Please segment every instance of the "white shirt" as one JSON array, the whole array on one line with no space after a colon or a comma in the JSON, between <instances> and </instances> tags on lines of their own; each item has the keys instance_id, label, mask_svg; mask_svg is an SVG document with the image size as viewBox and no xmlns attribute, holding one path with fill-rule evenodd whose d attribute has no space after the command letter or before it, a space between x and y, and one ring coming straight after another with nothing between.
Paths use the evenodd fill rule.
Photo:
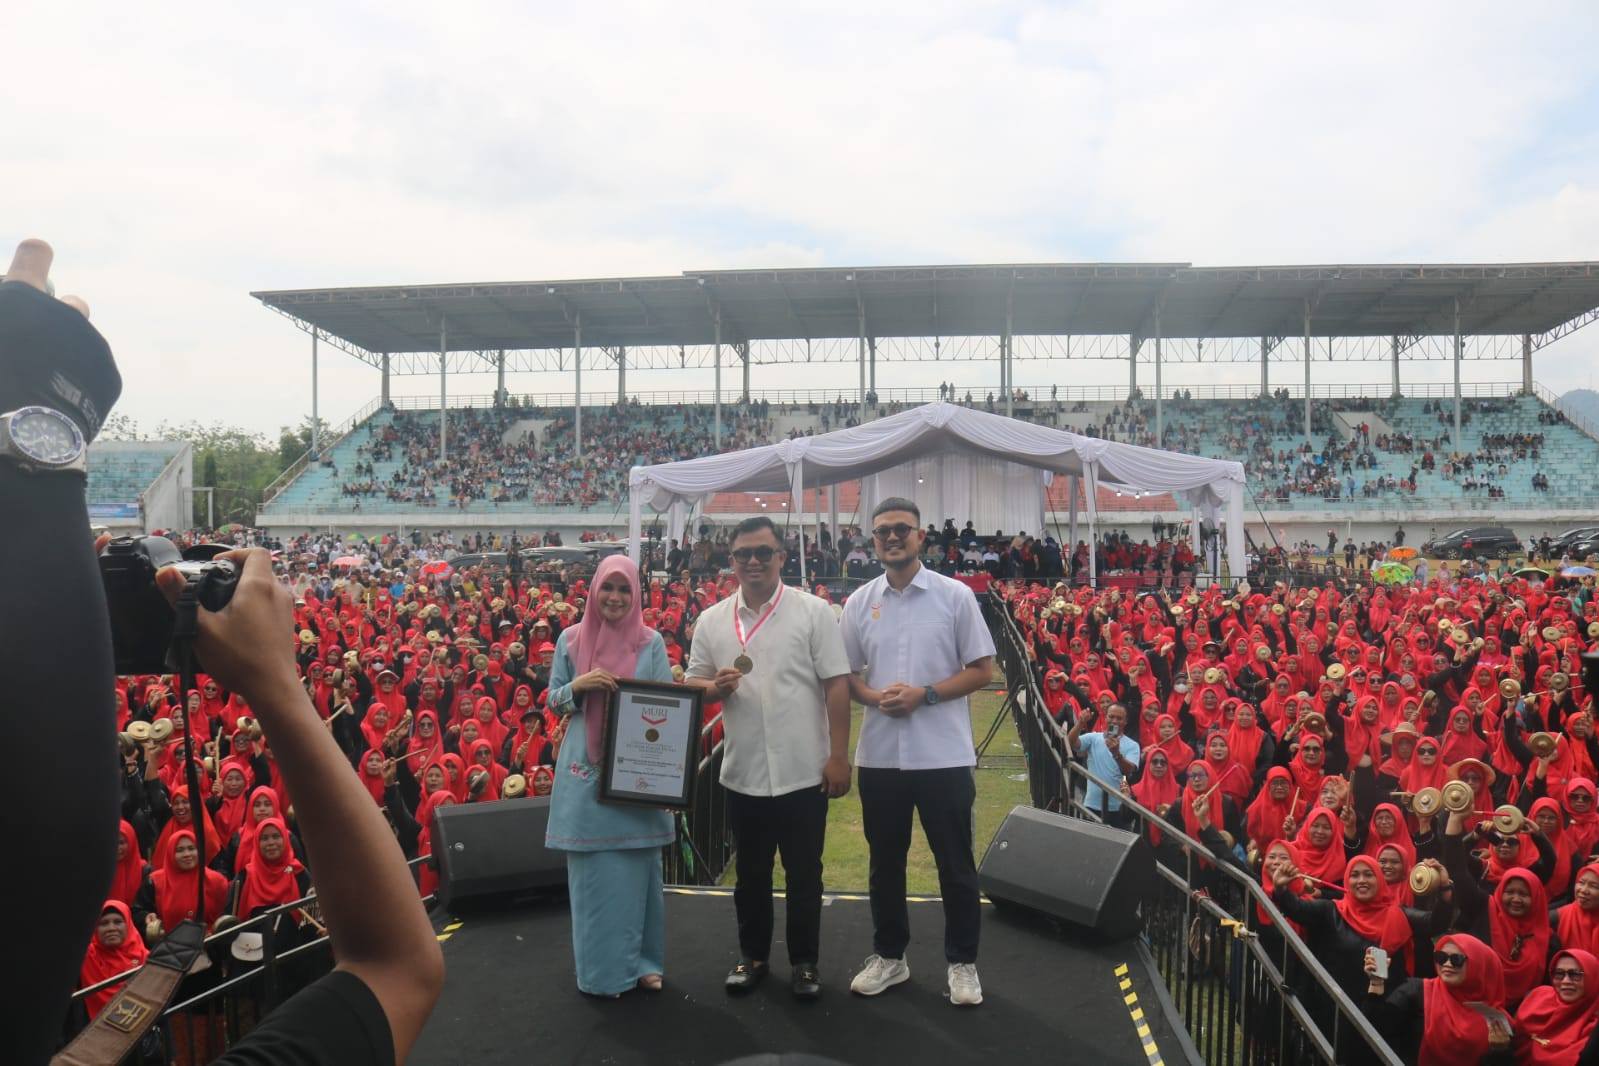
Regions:
<instances>
[{"instance_id":1,"label":"white shirt","mask_svg":"<svg viewBox=\"0 0 1599 1066\"><path fill-rule=\"evenodd\" d=\"M903 590L894 591L883 574L856 590L846 602L841 626L851 669L864 672L868 688L880 689L899 682L920 688L947 680L973 662L995 655L995 647L971 588L922 566ZM909 716L895 718L867 706L854 759L857 766L911 770L976 765L967 696L918 706Z\"/></svg>"},{"instance_id":2,"label":"white shirt","mask_svg":"<svg viewBox=\"0 0 1599 1066\"><path fill-rule=\"evenodd\" d=\"M818 785L832 748L822 681L851 673L839 628L830 604L795 587L785 587L775 610L752 636L751 632L769 604L753 611L744 606L742 591L707 608L695 626L686 677L708 679L746 653L755 667L722 703L725 745L720 781L726 788L751 796L775 796ZM748 644L741 647L733 626L733 611L740 611Z\"/></svg>"}]
</instances>

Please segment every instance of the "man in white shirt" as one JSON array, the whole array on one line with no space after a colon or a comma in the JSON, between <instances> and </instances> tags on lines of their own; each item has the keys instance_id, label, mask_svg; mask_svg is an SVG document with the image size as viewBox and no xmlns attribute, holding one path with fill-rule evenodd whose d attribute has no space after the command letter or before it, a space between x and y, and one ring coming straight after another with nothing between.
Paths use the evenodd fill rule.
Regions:
<instances>
[{"instance_id":1,"label":"man in white shirt","mask_svg":"<svg viewBox=\"0 0 1599 1066\"><path fill-rule=\"evenodd\" d=\"M736 526L730 552L739 592L707 609L696 623L685 680L721 700L725 740L720 781L727 790L729 821L737 840L735 901L741 958L724 983L731 994L751 991L766 976L773 929L772 874L774 854L780 851L786 875L786 941L791 970L791 990L798 999L815 999L821 992L818 970L823 848L829 799L849 792L849 665L833 609L822 599L779 582L785 556L777 527L760 515Z\"/></svg>"},{"instance_id":2,"label":"man in white shirt","mask_svg":"<svg viewBox=\"0 0 1599 1066\"><path fill-rule=\"evenodd\" d=\"M851 669L850 694L867 707L856 750L864 828L870 851L870 892L874 926L873 953L850 987L857 994L875 995L910 978L904 955L910 939L904 875L913 810L917 813L938 865L946 928L944 947L951 1004L969 1006L983 1001L976 968L980 921L980 898L972 845L975 752L967 697L990 682L995 648L972 590L923 566L919 560L923 537L918 506L906 498L888 498L874 509L872 533L885 573L857 590L847 601L841 623Z\"/></svg>"}]
</instances>

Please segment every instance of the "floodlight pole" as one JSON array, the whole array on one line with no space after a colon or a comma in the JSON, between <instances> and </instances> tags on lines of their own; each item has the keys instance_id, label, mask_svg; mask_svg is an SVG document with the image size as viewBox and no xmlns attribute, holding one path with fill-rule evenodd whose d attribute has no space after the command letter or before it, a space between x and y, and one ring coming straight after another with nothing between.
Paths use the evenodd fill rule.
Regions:
<instances>
[{"instance_id":1,"label":"floodlight pole","mask_svg":"<svg viewBox=\"0 0 1599 1066\"><path fill-rule=\"evenodd\" d=\"M581 312L574 315L574 357L575 377L574 415L574 436L575 458L581 460L583 454L582 439L582 405L581 382L582 347L582 335Z\"/></svg>"},{"instance_id":2,"label":"floodlight pole","mask_svg":"<svg viewBox=\"0 0 1599 1066\"><path fill-rule=\"evenodd\" d=\"M1311 321L1311 307L1309 299L1304 301L1304 358L1305 362L1304 375L1304 434L1307 441L1311 440L1312 432L1311 366L1312 362Z\"/></svg>"},{"instance_id":3,"label":"floodlight pole","mask_svg":"<svg viewBox=\"0 0 1599 1066\"><path fill-rule=\"evenodd\" d=\"M1461 371L1463 355L1463 341L1460 316L1460 301L1458 295L1453 301L1453 326L1454 342L1453 365L1454 426L1453 445L1455 450L1460 450L1462 446L1461 427Z\"/></svg>"},{"instance_id":4,"label":"floodlight pole","mask_svg":"<svg viewBox=\"0 0 1599 1066\"><path fill-rule=\"evenodd\" d=\"M713 308L714 352L714 439L719 448L722 440L722 395L721 374L722 318L719 306Z\"/></svg>"},{"instance_id":5,"label":"floodlight pole","mask_svg":"<svg viewBox=\"0 0 1599 1066\"><path fill-rule=\"evenodd\" d=\"M310 451L314 458L320 458L319 380L318 337L317 329L313 328L311 334L312 420Z\"/></svg>"},{"instance_id":6,"label":"floodlight pole","mask_svg":"<svg viewBox=\"0 0 1599 1066\"><path fill-rule=\"evenodd\" d=\"M440 392L439 435L439 459L442 463L447 457L447 320L442 314L439 321Z\"/></svg>"}]
</instances>

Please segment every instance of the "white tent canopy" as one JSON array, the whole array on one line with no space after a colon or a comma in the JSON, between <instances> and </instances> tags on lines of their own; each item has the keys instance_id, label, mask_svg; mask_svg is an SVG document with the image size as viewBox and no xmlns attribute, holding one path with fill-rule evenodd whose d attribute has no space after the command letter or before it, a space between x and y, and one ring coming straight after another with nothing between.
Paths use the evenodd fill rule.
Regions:
<instances>
[{"instance_id":1,"label":"white tent canopy","mask_svg":"<svg viewBox=\"0 0 1599 1066\"><path fill-rule=\"evenodd\" d=\"M1101 484L1128 493L1179 493L1195 514L1195 539L1200 520L1226 530L1226 560L1234 578L1245 572L1245 539L1243 529L1244 468L1240 462L1205 458L1088 437L939 401L859 426L734 452L657 465L633 467L630 473L630 549L635 562L640 556L643 506L680 515L719 492L792 493L796 510L803 508L804 490L860 479L932 457L998 460L1046 472L1040 478L1039 497L1052 474L1071 479L1072 541L1076 539L1076 498L1079 485L1085 487L1090 528L1096 521L1096 491ZM963 519L968 515L927 515L928 520Z\"/></svg>"}]
</instances>

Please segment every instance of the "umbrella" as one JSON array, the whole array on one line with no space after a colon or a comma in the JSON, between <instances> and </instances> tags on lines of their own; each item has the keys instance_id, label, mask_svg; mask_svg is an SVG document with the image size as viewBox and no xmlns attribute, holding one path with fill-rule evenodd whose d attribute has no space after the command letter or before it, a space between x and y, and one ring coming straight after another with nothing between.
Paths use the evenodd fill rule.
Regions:
<instances>
[{"instance_id":1,"label":"umbrella","mask_svg":"<svg viewBox=\"0 0 1599 1066\"><path fill-rule=\"evenodd\" d=\"M331 565L335 567L349 567L362 566L366 565L366 560L361 557L350 555L339 557L334 559Z\"/></svg>"},{"instance_id":2,"label":"umbrella","mask_svg":"<svg viewBox=\"0 0 1599 1066\"><path fill-rule=\"evenodd\" d=\"M1560 576L1567 577L1581 577L1592 576L1596 573L1595 569L1590 567L1577 565L1578 566L1568 566L1561 570Z\"/></svg>"},{"instance_id":3,"label":"umbrella","mask_svg":"<svg viewBox=\"0 0 1599 1066\"><path fill-rule=\"evenodd\" d=\"M1418 553L1417 549L1413 547L1396 547L1388 550L1386 554L1386 560L1398 562L1413 559L1417 557Z\"/></svg>"},{"instance_id":4,"label":"umbrella","mask_svg":"<svg viewBox=\"0 0 1599 1066\"><path fill-rule=\"evenodd\" d=\"M1515 571L1512 576L1524 579L1542 581L1547 580L1550 575L1548 571L1535 567L1524 567Z\"/></svg>"},{"instance_id":5,"label":"umbrella","mask_svg":"<svg viewBox=\"0 0 1599 1066\"><path fill-rule=\"evenodd\" d=\"M447 578L453 573L453 569L449 563L443 560L436 560L423 564L419 572L425 577L432 577Z\"/></svg>"},{"instance_id":6,"label":"umbrella","mask_svg":"<svg viewBox=\"0 0 1599 1066\"><path fill-rule=\"evenodd\" d=\"M367 538L364 534L357 532L349 535L347 539L352 543L358 543L365 542Z\"/></svg>"},{"instance_id":7,"label":"umbrella","mask_svg":"<svg viewBox=\"0 0 1599 1066\"><path fill-rule=\"evenodd\" d=\"M1408 567L1398 562L1388 562L1380 565L1374 572L1374 578L1378 583L1394 585L1408 583L1414 579L1414 572Z\"/></svg>"}]
</instances>

